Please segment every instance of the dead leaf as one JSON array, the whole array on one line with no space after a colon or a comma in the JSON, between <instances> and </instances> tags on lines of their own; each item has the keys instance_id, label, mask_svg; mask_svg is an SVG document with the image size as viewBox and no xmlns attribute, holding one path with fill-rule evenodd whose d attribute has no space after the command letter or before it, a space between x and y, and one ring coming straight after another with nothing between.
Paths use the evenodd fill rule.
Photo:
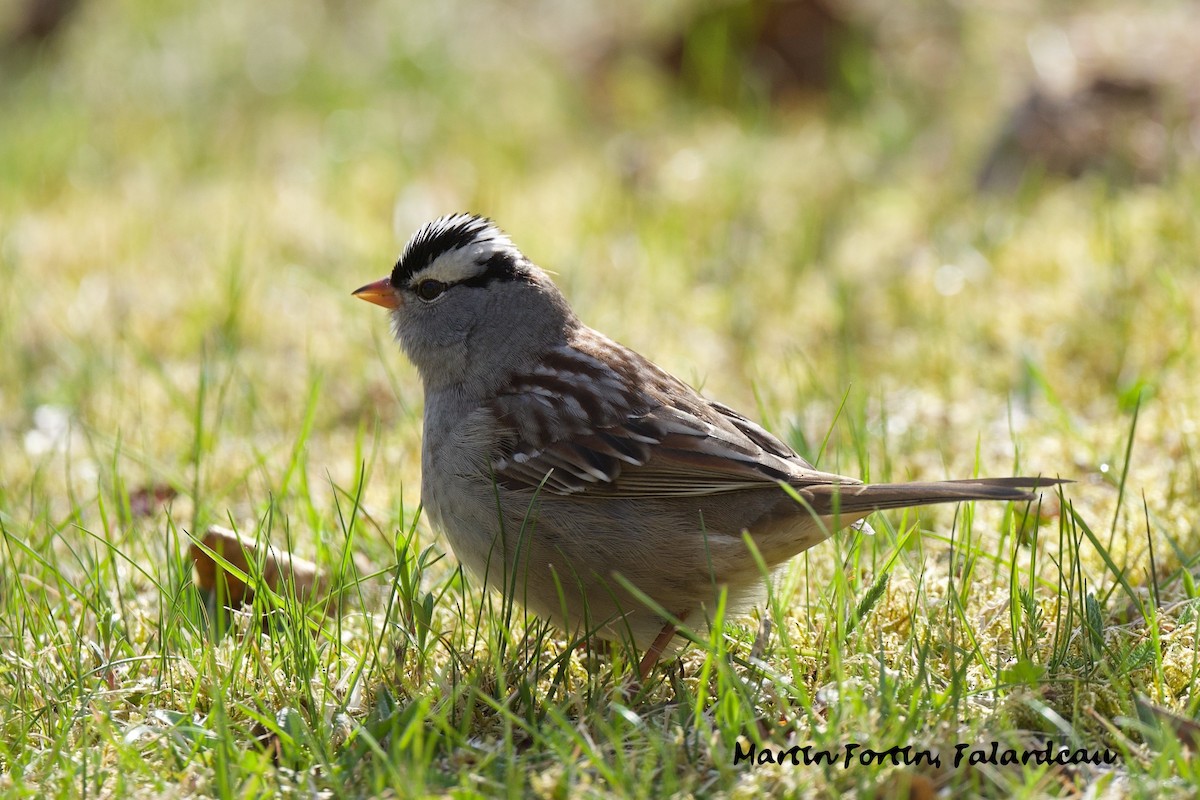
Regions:
<instances>
[{"instance_id":1,"label":"dead leaf","mask_svg":"<svg viewBox=\"0 0 1200 800\"><path fill-rule=\"evenodd\" d=\"M263 542L244 537L229 529L215 525L208 528L200 543L193 542L190 548L196 574L196 585L204 592L213 593L217 592L218 580L224 580L226 585L224 597L228 605L235 608L250 603L253 598L253 589L237 576L229 572L200 545L206 547L246 575L254 574L258 568L249 566L261 564L262 577L267 586L279 594L290 594L294 590L295 596L302 601L325 595L328 589L328 575L313 562Z\"/></svg>"},{"instance_id":2,"label":"dead leaf","mask_svg":"<svg viewBox=\"0 0 1200 800\"><path fill-rule=\"evenodd\" d=\"M162 483L143 486L129 493L129 504L131 516L135 518L151 516L161 508L169 504L177 495L177 490L172 486Z\"/></svg>"},{"instance_id":3,"label":"dead leaf","mask_svg":"<svg viewBox=\"0 0 1200 800\"><path fill-rule=\"evenodd\" d=\"M1171 731L1181 743L1193 749L1200 749L1200 722L1187 718L1151 702L1145 695L1135 694L1134 701L1138 717L1142 722Z\"/></svg>"}]
</instances>

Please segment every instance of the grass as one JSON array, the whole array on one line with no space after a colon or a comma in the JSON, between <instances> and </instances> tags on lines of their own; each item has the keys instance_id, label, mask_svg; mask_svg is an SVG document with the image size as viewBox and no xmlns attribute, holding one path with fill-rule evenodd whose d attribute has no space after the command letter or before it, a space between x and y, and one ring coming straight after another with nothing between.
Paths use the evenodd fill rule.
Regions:
<instances>
[{"instance_id":1,"label":"grass","mask_svg":"<svg viewBox=\"0 0 1200 800\"><path fill-rule=\"evenodd\" d=\"M709 796L961 793L1027 797L1109 791L1141 796L1188 795L1198 779L1195 751L1170 732L1200 715L1197 501L1200 179L1186 164L1157 186L1035 180L1014 196L976 196L969 186L1026 27L1043 21L1037 8L964 10L939 42L962 68L931 75L901 53L860 53L852 71L874 87L816 107L771 108L751 95L725 107L702 103L635 58L602 80L568 55L581 33L566 17L490 4L210 4L204 7L131 1L85 5L62 39L40 51L7 54L0 102L0 724L0 788L12 797L367 795ZM799 558L773 583L765 609L709 632L635 694L626 685L631 655L588 653L465 579L419 513L420 384L389 338L385 319L348 293L385 273L406 236L429 217L463 208L493 215L534 260L552 269L584 319L772 428L823 467L880 481L1047 472L1077 480L1033 509L978 505L874 516L874 537L847 531ZM262 591L248 613L221 615L195 590L187 545L213 523L311 556L335 576L341 600L318 606ZM740 747L843 751L848 744L940 752L943 766L735 764ZM1114 767L951 765L959 742L1036 750L1044 739L1117 755Z\"/></svg>"}]
</instances>

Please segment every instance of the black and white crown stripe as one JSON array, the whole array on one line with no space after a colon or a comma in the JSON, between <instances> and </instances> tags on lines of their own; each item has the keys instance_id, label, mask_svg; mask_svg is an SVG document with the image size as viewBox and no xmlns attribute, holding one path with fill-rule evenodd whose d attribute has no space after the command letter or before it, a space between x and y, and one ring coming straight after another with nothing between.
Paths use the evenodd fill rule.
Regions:
<instances>
[{"instance_id":1,"label":"black and white crown stripe","mask_svg":"<svg viewBox=\"0 0 1200 800\"><path fill-rule=\"evenodd\" d=\"M391 284L396 287L406 286L436 263L444 269L428 276L452 285L485 286L495 280L512 280L520 276L519 263L525 259L506 234L489 219L480 215L460 213L444 216L427 224L411 237L395 264L390 277Z\"/></svg>"}]
</instances>

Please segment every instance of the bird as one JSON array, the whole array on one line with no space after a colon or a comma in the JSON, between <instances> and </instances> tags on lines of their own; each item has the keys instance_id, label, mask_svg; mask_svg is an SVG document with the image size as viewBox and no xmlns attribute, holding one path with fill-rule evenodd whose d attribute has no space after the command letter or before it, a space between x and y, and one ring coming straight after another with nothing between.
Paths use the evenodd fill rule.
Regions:
<instances>
[{"instance_id":1,"label":"bird","mask_svg":"<svg viewBox=\"0 0 1200 800\"><path fill-rule=\"evenodd\" d=\"M1035 489L1061 483L1059 479L1017 477L874 484L817 469L787 444L742 413L704 396L642 355L584 324L545 270L534 264L490 218L458 212L430 221L410 237L388 276L358 288L352 295L390 310L392 333L420 376L424 395L421 465L421 506L466 569L534 614L583 637L630 642L644 654L637 667L643 682L676 638L681 624L695 630L709 619L723 591L729 610L744 610L760 599L767 571L881 509L978 500L1033 501Z\"/></svg>"}]
</instances>

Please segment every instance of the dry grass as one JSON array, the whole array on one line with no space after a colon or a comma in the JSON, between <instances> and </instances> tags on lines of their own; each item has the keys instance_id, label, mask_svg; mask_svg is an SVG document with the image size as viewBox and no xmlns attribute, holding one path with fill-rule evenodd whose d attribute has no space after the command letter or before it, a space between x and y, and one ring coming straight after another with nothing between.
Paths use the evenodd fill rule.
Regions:
<instances>
[{"instance_id":1,"label":"dry grass","mask_svg":"<svg viewBox=\"0 0 1200 800\"><path fill-rule=\"evenodd\" d=\"M86 4L63 38L40 52L7 55L0 105L0 530L0 786L17 796L270 796L278 793L626 796L879 793L940 789L997 796L1117 792L1186 795L1197 779L1195 756L1134 707L1136 693L1188 720L1198 715L1197 498L1200 181L1186 164L1159 185L1034 181L1015 196L976 196L971 176L1015 79L1008 72L1039 12L961 11L957 28L930 27L955 69L933 69L915 54L860 54L872 91L809 107L706 106L636 60L602 83L562 51L587 31L543 9L445 3L437 10L382 0L361 6L217 3L195 9L150 3ZM558 279L585 319L728 403L752 411L827 468L881 480L1047 472L1075 478L1062 499L1047 494L1040 524L1022 524L1021 509L961 508L875 518L876 537L844 535L797 560L773 590L771 643L749 663L757 620L739 620L632 698L621 689L627 658L581 654L460 578L418 513L420 384L388 338L386 320L348 293L385 273L402 240L422 221L453 209L487 212ZM283 596L265 632L249 616L215 621L192 585L186 545L210 523L230 524L318 560L347 588L340 612L322 618ZM923 747L952 755L958 741L1032 748L1044 738L1119 754L1115 768L734 766L736 743ZM165 509L143 499L155 486L177 493Z\"/></svg>"}]
</instances>

